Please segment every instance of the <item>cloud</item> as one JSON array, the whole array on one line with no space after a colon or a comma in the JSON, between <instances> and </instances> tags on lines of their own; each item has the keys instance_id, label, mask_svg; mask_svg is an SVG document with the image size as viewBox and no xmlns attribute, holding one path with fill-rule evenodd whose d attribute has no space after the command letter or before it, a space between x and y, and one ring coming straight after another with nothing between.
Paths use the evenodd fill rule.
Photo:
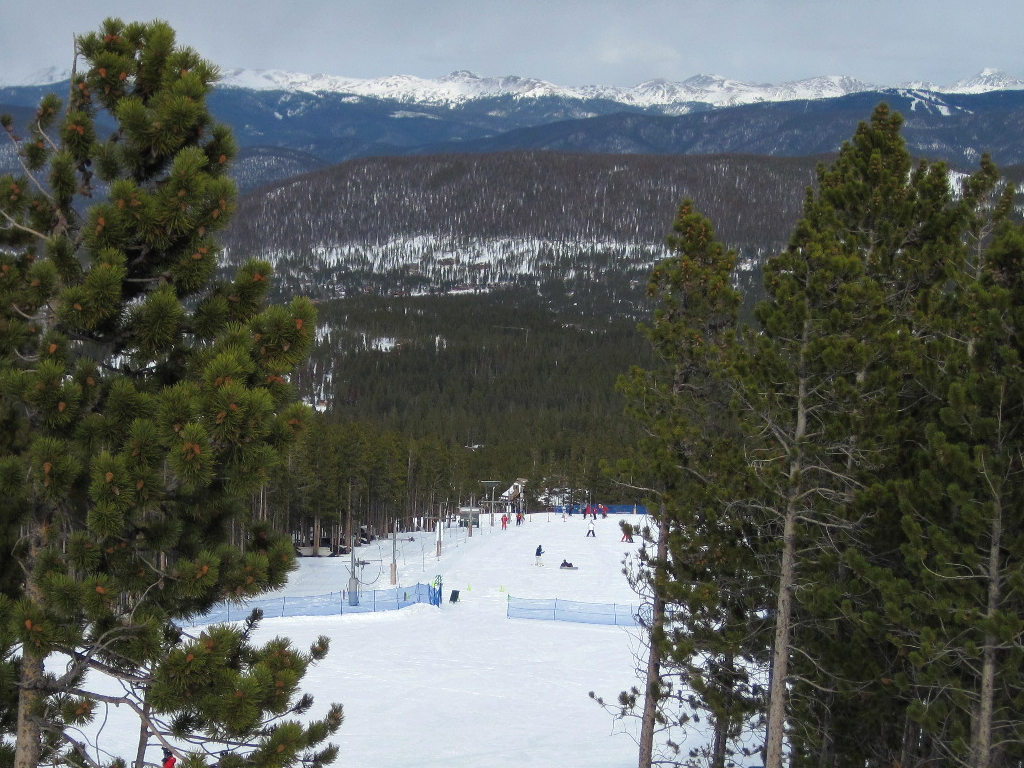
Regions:
<instances>
[{"instance_id":1,"label":"cloud","mask_svg":"<svg viewBox=\"0 0 1024 768\"><path fill-rule=\"evenodd\" d=\"M1024 4L1016 0L974 0L968 7L959 0L845 0L463 0L292 0L224 0L213 15L204 0L107 0L103 3L36 0L31 3L7 3L0 31L0 83L51 66L71 67L73 34L95 30L106 14L142 20L165 18L178 31L179 39L223 67L271 68L362 77L409 74L433 78L461 68L487 75L519 74L567 85L631 85L653 78L680 80L700 72L750 81L779 82L823 74L845 74L885 85L920 79L949 83L990 65L1024 77L1024 48L1017 39L1024 24Z\"/></svg>"}]
</instances>

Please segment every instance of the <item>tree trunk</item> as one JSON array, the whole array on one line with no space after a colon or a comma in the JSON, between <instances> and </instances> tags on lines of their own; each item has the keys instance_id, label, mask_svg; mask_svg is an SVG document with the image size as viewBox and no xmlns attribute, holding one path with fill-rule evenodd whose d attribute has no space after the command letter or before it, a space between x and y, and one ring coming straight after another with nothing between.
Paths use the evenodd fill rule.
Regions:
<instances>
[{"instance_id":1,"label":"tree trunk","mask_svg":"<svg viewBox=\"0 0 1024 768\"><path fill-rule=\"evenodd\" d=\"M920 752L919 747L919 726L910 718L908 714L904 714L904 733L902 743L899 765L905 768L916 768Z\"/></svg>"},{"instance_id":2,"label":"tree trunk","mask_svg":"<svg viewBox=\"0 0 1024 768\"><path fill-rule=\"evenodd\" d=\"M643 715L642 713L638 768L651 768L653 759L653 747L657 708L659 704L660 673L661 667L661 649L655 637L664 625L665 611L664 601L658 589L654 587L649 653L647 663ZM659 537L657 547L657 562L664 562L668 555L668 526L665 520L665 511L662 505L659 526Z\"/></svg>"},{"instance_id":3,"label":"tree trunk","mask_svg":"<svg viewBox=\"0 0 1024 768\"><path fill-rule=\"evenodd\" d=\"M979 701L972 736L972 745L971 768L988 768L991 764L996 665L996 648L997 638L990 632L986 632L982 655L982 666ZM1001 515L1001 506L996 502L991 527L991 536L988 567L988 587L986 616L990 621L997 613L1001 595L1000 572L1000 553L1002 524Z\"/></svg>"},{"instance_id":4,"label":"tree trunk","mask_svg":"<svg viewBox=\"0 0 1024 768\"><path fill-rule=\"evenodd\" d=\"M709 764L710 768L725 768L728 749L729 737L732 723L727 702L725 711L716 713L712 717L714 735L711 758ZM732 697L735 687L735 666L733 654L727 654L722 660L722 669L726 671L719 681L724 701L728 702Z\"/></svg>"},{"instance_id":5,"label":"tree trunk","mask_svg":"<svg viewBox=\"0 0 1024 768\"><path fill-rule=\"evenodd\" d=\"M832 705L835 699L834 694L830 694L827 698L822 726L822 730L820 738L820 753L818 756L818 768L829 768L834 762L835 723L832 714Z\"/></svg>"},{"instance_id":6,"label":"tree trunk","mask_svg":"<svg viewBox=\"0 0 1024 768\"><path fill-rule=\"evenodd\" d=\"M765 768L782 768L782 751L787 694L786 683L790 650L790 629L792 609L792 593L795 581L796 526L802 466L799 448L806 436L807 426L807 380L804 374L809 335L809 321L804 320L798 368L799 374L794 431L791 444L797 447L797 454L790 460L779 579L777 590L776 623L769 694L769 706L765 755Z\"/></svg>"},{"instance_id":7,"label":"tree trunk","mask_svg":"<svg viewBox=\"0 0 1024 768\"><path fill-rule=\"evenodd\" d=\"M770 693L765 764L765 768L782 768L782 748L786 702L786 678L788 674L789 641L792 604L792 587L794 582L796 511L792 507L786 513L783 541L783 548L776 609L776 624Z\"/></svg>"},{"instance_id":8,"label":"tree trunk","mask_svg":"<svg viewBox=\"0 0 1024 768\"><path fill-rule=\"evenodd\" d=\"M40 725L34 716L43 696L44 668L46 653L37 650L30 644L22 644L22 653L20 674L15 752L13 768L36 768L40 762L42 741L42 733ZM31 549L28 559L29 572L25 587L25 597L32 602L41 602L40 591L35 581L32 567L36 554L35 537L30 535Z\"/></svg>"},{"instance_id":9,"label":"tree trunk","mask_svg":"<svg viewBox=\"0 0 1024 768\"><path fill-rule=\"evenodd\" d=\"M30 646L23 646L22 653L14 768L35 768L39 765L41 752L41 728L32 715L42 696L41 688L44 677L44 655L36 653Z\"/></svg>"},{"instance_id":10,"label":"tree trunk","mask_svg":"<svg viewBox=\"0 0 1024 768\"><path fill-rule=\"evenodd\" d=\"M147 726L151 709L148 699L148 692L142 704L144 716L140 721L139 736L136 749L136 757L133 765L137 768L144 768L145 764L145 753L148 743L149 731Z\"/></svg>"}]
</instances>

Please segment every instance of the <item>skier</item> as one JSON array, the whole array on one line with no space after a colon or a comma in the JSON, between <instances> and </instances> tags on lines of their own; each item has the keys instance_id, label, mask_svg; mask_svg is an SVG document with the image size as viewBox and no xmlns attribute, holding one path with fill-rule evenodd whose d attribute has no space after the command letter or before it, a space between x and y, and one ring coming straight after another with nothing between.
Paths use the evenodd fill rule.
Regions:
<instances>
[{"instance_id":1,"label":"skier","mask_svg":"<svg viewBox=\"0 0 1024 768\"><path fill-rule=\"evenodd\" d=\"M541 544L536 549L536 559L535 566L543 566L542 560L541 560L543 552Z\"/></svg>"},{"instance_id":2,"label":"skier","mask_svg":"<svg viewBox=\"0 0 1024 768\"><path fill-rule=\"evenodd\" d=\"M171 751L171 750L164 746L163 751L163 757L162 768L174 768L176 762L176 758Z\"/></svg>"},{"instance_id":3,"label":"skier","mask_svg":"<svg viewBox=\"0 0 1024 768\"><path fill-rule=\"evenodd\" d=\"M588 531L586 535L588 537L596 537L595 530L595 524L593 520L591 520L588 525Z\"/></svg>"}]
</instances>

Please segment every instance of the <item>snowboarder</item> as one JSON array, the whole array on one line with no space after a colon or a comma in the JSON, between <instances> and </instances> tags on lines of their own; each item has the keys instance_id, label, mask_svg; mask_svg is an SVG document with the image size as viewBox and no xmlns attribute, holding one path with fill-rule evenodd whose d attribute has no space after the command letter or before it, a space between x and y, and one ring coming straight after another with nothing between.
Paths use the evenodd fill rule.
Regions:
<instances>
[{"instance_id":1,"label":"snowboarder","mask_svg":"<svg viewBox=\"0 0 1024 768\"><path fill-rule=\"evenodd\" d=\"M588 525L588 531L586 535L588 537L596 537L595 530L595 524L593 520L591 520Z\"/></svg>"},{"instance_id":2,"label":"snowboarder","mask_svg":"<svg viewBox=\"0 0 1024 768\"><path fill-rule=\"evenodd\" d=\"M536 549L536 559L535 566L543 566L542 559L543 550L540 544Z\"/></svg>"},{"instance_id":3,"label":"snowboarder","mask_svg":"<svg viewBox=\"0 0 1024 768\"><path fill-rule=\"evenodd\" d=\"M171 750L164 746L163 751L163 757L162 768L174 768L176 762L176 758L171 751Z\"/></svg>"}]
</instances>

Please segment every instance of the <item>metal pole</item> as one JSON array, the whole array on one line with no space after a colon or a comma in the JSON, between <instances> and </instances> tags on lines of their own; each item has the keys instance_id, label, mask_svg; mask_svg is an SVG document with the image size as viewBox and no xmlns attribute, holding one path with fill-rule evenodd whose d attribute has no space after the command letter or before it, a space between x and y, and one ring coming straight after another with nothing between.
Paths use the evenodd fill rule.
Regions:
<instances>
[{"instance_id":1,"label":"metal pole","mask_svg":"<svg viewBox=\"0 0 1024 768\"><path fill-rule=\"evenodd\" d=\"M436 532L436 557L440 558L442 553L442 512L439 510Z\"/></svg>"},{"instance_id":2,"label":"metal pole","mask_svg":"<svg viewBox=\"0 0 1024 768\"><path fill-rule=\"evenodd\" d=\"M494 490L500 481L492 480L479 481L487 488L490 488L491 493L490 506L490 526L494 527L494 506L495 502L494 495ZM485 491L484 501L486 501L486 493Z\"/></svg>"},{"instance_id":3,"label":"metal pole","mask_svg":"<svg viewBox=\"0 0 1024 768\"><path fill-rule=\"evenodd\" d=\"M359 581L355 574L356 563L355 552L355 534L351 536L350 559L350 576L348 589L349 593L348 600L350 606L359 606L359 596L358 592L359 586Z\"/></svg>"},{"instance_id":4,"label":"metal pole","mask_svg":"<svg viewBox=\"0 0 1024 768\"><path fill-rule=\"evenodd\" d=\"M397 538L398 520L396 519L393 526L393 557L390 574L390 585L397 585Z\"/></svg>"}]
</instances>

